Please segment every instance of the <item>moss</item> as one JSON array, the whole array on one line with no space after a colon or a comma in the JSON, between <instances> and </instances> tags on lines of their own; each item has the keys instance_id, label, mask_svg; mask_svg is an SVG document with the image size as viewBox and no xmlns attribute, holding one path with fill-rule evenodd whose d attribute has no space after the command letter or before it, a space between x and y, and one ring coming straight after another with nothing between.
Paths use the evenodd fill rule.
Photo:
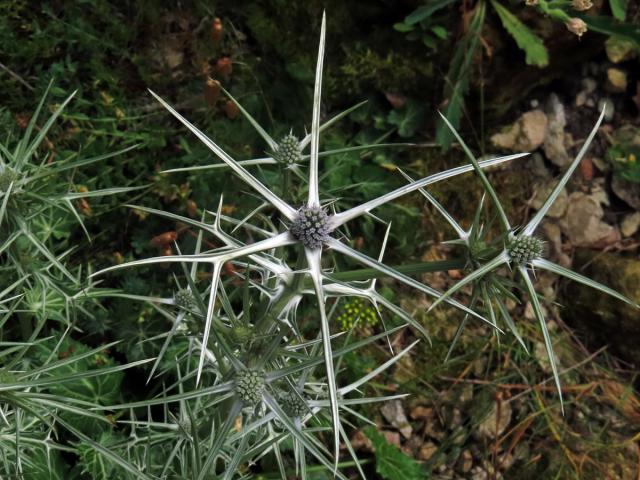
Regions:
<instances>
[{"instance_id":1,"label":"moss","mask_svg":"<svg viewBox=\"0 0 640 480\"><path fill-rule=\"evenodd\" d=\"M564 319L573 326L584 331L594 344L609 344L620 355L631 362L640 363L640 352L637 347L640 336L640 316L638 310L603 293L572 281L567 287L561 298L562 303L572 306L563 311ZM576 253L573 269L622 293L636 302L640 302L640 260L633 258L625 258L615 254L581 250Z\"/></svg>"},{"instance_id":2,"label":"moss","mask_svg":"<svg viewBox=\"0 0 640 480\"><path fill-rule=\"evenodd\" d=\"M433 75L433 65L429 62L417 63L414 58L406 56L405 52L401 50L401 53L387 49L381 51L362 44L356 44L355 47L345 50L345 61L339 68L333 80L334 84L328 88L340 88L344 94L354 95L372 89L383 92L392 91L410 92L419 90L421 84L424 85L426 79Z\"/></svg>"}]
</instances>

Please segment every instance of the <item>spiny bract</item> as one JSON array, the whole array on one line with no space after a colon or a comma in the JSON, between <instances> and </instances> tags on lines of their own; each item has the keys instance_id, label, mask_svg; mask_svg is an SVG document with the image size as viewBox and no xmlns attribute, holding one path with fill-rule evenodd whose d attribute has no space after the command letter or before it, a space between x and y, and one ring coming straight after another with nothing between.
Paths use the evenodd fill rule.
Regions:
<instances>
[{"instance_id":1,"label":"spiny bract","mask_svg":"<svg viewBox=\"0 0 640 480\"><path fill-rule=\"evenodd\" d=\"M292 134L290 132L281 139L274 154L276 160L288 166L295 165L301 163L303 157L298 138Z\"/></svg>"},{"instance_id":2,"label":"spiny bract","mask_svg":"<svg viewBox=\"0 0 640 480\"><path fill-rule=\"evenodd\" d=\"M310 207L304 206L299 210L298 215L292 224L290 230L291 234L306 247L313 249L321 248L322 244L329 240L332 229L329 224L329 219L327 213L323 208L314 206Z\"/></svg>"},{"instance_id":3,"label":"spiny bract","mask_svg":"<svg viewBox=\"0 0 640 480\"><path fill-rule=\"evenodd\" d=\"M238 372L235 381L235 392L240 399L246 404L255 405L261 400L265 385L265 377L264 373L258 370L249 369Z\"/></svg>"},{"instance_id":4,"label":"spiny bract","mask_svg":"<svg viewBox=\"0 0 640 480\"><path fill-rule=\"evenodd\" d=\"M508 246L508 253L511 260L515 263L520 265L528 263L542 255L544 251L544 242L535 237L527 235L521 235L514 238Z\"/></svg>"}]
</instances>

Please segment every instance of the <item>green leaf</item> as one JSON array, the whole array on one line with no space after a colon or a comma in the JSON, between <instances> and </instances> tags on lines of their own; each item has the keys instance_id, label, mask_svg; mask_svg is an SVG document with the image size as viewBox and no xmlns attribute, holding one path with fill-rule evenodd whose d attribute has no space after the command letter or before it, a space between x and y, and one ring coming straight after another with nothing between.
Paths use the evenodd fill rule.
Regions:
<instances>
[{"instance_id":1,"label":"green leaf","mask_svg":"<svg viewBox=\"0 0 640 480\"><path fill-rule=\"evenodd\" d=\"M623 22L626 18L626 13L628 4L628 0L609 0L610 7L615 18Z\"/></svg>"},{"instance_id":2,"label":"green leaf","mask_svg":"<svg viewBox=\"0 0 640 480\"><path fill-rule=\"evenodd\" d=\"M525 52L526 56L525 60L528 65L534 65L540 67L548 66L549 58L548 52L541 38L536 35L514 15L507 9L497 2L492 0L492 4L499 16L504 27L515 40L519 48Z\"/></svg>"},{"instance_id":3,"label":"green leaf","mask_svg":"<svg viewBox=\"0 0 640 480\"><path fill-rule=\"evenodd\" d=\"M617 36L631 41L637 49L640 49L640 24L626 23L620 23L613 18L606 16L585 15L576 11L575 16L582 19L587 25L589 30L612 36Z\"/></svg>"},{"instance_id":4,"label":"green leaf","mask_svg":"<svg viewBox=\"0 0 640 480\"><path fill-rule=\"evenodd\" d=\"M443 113L455 129L459 127L464 97L467 94L473 58L477 47L480 34L484 22L486 10L485 3L481 2L476 8L467 33L457 45L447 74L444 92L444 98L446 105L443 109ZM441 145L444 149L448 149L453 138L452 134L444 122L440 122L437 127L436 134L436 142Z\"/></svg>"},{"instance_id":5,"label":"green leaf","mask_svg":"<svg viewBox=\"0 0 640 480\"><path fill-rule=\"evenodd\" d=\"M413 25L422 21L428 18L434 13L439 10L455 2L457 0L435 0L428 2L428 4L420 7L406 17L403 24L409 25Z\"/></svg>"},{"instance_id":6,"label":"green leaf","mask_svg":"<svg viewBox=\"0 0 640 480\"><path fill-rule=\"evenodd\" d=\"M398 128L398 134L404 138L412 136L423 123L425 116L425 111L424 107L416 102L409 102L404 109L393 110L389 113L388 118L389 123L390 123Z\"/></svg>"},{"instance_id":7,"label":"green leaf","mask_svg":"<svg viewBox=\"0 0 640 480\"><path fill-rule=\"evenodd\" d=\"M372 442L375 450L376 468L377 473L385 480L394 480L398 479L407 480L420 480L424 479L426 475L419 463L405 454L396 446L387 442L384 436L377 431L374 427L370 427L365 430L366 435Z\"/></svg>"}]
</instances>

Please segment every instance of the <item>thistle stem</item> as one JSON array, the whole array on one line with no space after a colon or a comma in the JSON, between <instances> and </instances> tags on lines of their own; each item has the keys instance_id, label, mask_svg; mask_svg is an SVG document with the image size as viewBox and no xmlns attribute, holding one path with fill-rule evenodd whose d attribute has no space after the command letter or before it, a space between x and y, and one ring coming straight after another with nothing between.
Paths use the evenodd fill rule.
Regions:
<instances>
[{"instance_id":1,"label":"thistle stem","mask_svg":"<svg viewBox=\"0 0 640 480\"><path fill-rule=\"evenodd\" d=\"M467 260L461 257L461 258L439 261L417 263L390 267L399 272L407 275L462 269L465 267ZM345 282L350 281L360 281L369 280L375 278L382 278L386 276L384 273L372 268L354 270L342 272L338 272L328 275L329 279Z\"/></svg>"}]
</instances>

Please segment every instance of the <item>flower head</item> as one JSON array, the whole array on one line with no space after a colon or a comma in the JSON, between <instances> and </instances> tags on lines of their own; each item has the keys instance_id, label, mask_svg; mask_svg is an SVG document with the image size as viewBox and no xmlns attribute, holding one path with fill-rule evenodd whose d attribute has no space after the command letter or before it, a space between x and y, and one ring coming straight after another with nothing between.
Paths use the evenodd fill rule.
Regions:
<instances>
[{"instance_id":1,"label":"flower head","mask_svg":"<svg viewBox=\"0 0 640 480\"><path fill-rule=\"evenodd\" d=\"M309 411L309 407L299 393L292 391L285 393L280 397L279 402L285 412L293 417L300 417Z\"/></svg>"},{"instance_id":2,"label":"flower head","mask_svg":"<svg viewBox=\"0 0 640 480\"><path fill-rule=\"evenodd\" d=\"M177 306L187 309L191 309L195 307L195 299L191 291L187 289L179 289L174 295L174 301Z\"/></svg>"},{"instance_id":3,"label":"flower head","mask_svg":"<svg viewBox=\"0 0 640 480\"><path fill-rule=\"evenodd\" d=\"M282 138L278 144L274 156L276 160L288 166L292 166L301 163L303 156L299 140L296 136L291 133L289 133Z\"/></svg>"},{"instance_id":4,"label":"flower head","mask_svg":"<svg viewBox=\"0 0 640 480\"><path fill-rule=\"evenodd\" d=\"M255 405L261 400L264 390L266 381L264 373L260 371L251 369L239 371L237 374L235 382L235 391L238 397L246 404Z\"/></svg>"},{"instance_id":5,"label":"flower head","mask_svg":"<svg viewBox=\"0 0 640 480\"><path fill-rule=\"evenodd\" d=\"M291 234L306 247L312 249L318 249L329 240L332 229L329 222L329 218L326 212L323 208L313 206L309 207L305 206L300 209L296 218L291 225L290 230Z\"/></svg>"},{"instance_id":6,"label":"flower head","mask_svg":"<svg viewBox=\"0 0 640 480\"><path fill-rule=\"evenodd\" d=\"M519 235L512 239L512 241L508 244L507 249L508 254L511 261L518 265L524 265L542 256L544 252L544 242L534 236L524 235Z\"/></svg>"},{"instance_id":7,"label":"flower head","mask_svg":"<svg viewBox=\"0 0 640 480\"><path fill-rule=\"evenodd\" d=\"M584 11L590 9L593 5L592 1L590 0L572 0L572 8L578 11Z\"/></svg>"},{"instance_id":8,"label":"flower head","mask_svg":"<svg viewBox=\"0 0 640 480\"><path fill-rule=\"evenodd\" d=\"M568 20L565 24L568 30L576 35L580 37L587 32L587 25L581 18L573 17Z\"/></svg>"}]
</instances>

